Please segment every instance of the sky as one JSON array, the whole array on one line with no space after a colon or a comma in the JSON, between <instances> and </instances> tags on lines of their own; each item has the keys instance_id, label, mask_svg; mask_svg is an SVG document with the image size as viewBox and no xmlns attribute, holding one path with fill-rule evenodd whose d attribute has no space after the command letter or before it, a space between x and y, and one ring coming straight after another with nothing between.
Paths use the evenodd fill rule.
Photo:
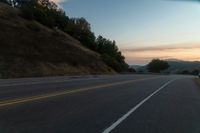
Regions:
<instances>
[{"instance_id":1,"label":"sky","mask_svg":"<svg viewBox=\"0 0 200 133\"><path fill-rule=\"evenodd\" d=\"M175 58L177 59L195 61L197 60L200 61L200 54L197 52L200 51L200 2L189 2L177 0L108 0L52 0L60 5L60 7L64 9L66 13L69 17L83 17L87 19L91 25L92 29L96 36L101 35L112 40L116 41L118 46L122 52L125 57L128 64L143 65L147 63L154 58L167 59Z\"/></svg>"}]
</instances>

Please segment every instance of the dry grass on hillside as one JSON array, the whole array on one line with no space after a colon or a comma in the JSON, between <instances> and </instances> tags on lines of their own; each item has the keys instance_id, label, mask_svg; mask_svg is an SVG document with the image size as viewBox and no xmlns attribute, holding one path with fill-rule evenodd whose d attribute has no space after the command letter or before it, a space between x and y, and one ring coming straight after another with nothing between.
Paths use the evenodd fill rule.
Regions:
<instances>
[{"instance_id":1,"label":"dry grass on hillside","mask_svg":"<svg viewBox=\"0 0 200 133\"><path fill-rule=\"evenodd\" d=\"M51 75L62 75L97 74L114 73L114 71L110 68L101 60L100 55L82 46L82 44L67 34L55 29L51 29L44 26L34 21L27 20L22 18L20 11L4 4L0 4L0 67L0 78L19 77L46 76Z\"/></svg>"}]
</instances>

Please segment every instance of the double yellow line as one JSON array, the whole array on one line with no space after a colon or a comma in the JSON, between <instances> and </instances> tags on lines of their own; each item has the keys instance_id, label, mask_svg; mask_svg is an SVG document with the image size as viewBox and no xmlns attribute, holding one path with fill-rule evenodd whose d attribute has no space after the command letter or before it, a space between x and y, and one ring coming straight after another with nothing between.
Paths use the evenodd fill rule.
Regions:
<instances>
[{"instance_id":1,"label":"double yellow line","mask_svg":"<svg viewBox=\"0 0 200 133\"><path fill-rule=\"evenodd\" d=\"M46 94L36 96L21 98L10 100L0 101L0 107L10 106L13 105L25 103L29 102L36 101L49 98L65 95L70 94L81 92L92 90L100 88L104 88L114 86L126 84L134 82L142 81L146 80L160 78L158 77L153 77L149 78L145 78L133 80L123 81L115 83L110 83L102 85L100 85L89 87L77 89L64 91L58 92L54 92Z\"/></svg>"}]
</instances>

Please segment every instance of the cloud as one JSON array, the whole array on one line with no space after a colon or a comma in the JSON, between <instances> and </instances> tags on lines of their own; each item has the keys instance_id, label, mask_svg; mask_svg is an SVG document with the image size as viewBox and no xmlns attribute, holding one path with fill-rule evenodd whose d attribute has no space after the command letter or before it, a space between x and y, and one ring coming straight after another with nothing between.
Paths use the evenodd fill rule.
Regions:
<instances>
[{"instance_id":1,"label":"cloud","mask_svg":"<svg viewBox=\"0 0 200 133\"><path fill-rule=\"evenodd\" d=\"M131 52L135 52L150 51L158 51L163 50L161 51L176 50L187 49L200 48L200 43L198 44L182 44L181 46L181 44L165 45L159 46L145 47L133 48L129 48L121 49L122 51L129 52L127 51Z\"/></svg>"},{"instance_id":2,"label":"cloud","mask_svg":"<svg viewBox=\"0 0 200 133\"><path fill-rule=\"evenodd\" d=\"M121 49L126 58L126 61L130 64L146 64L151 60L154 58L167 59L172 58L176 58L176 59L193 61L197 60L200 61L200 53L199 55L200 48L200 44L189 44L187 45L171 45L152 47L135 48L125 49Z\"/></svg>"}]
</instances>

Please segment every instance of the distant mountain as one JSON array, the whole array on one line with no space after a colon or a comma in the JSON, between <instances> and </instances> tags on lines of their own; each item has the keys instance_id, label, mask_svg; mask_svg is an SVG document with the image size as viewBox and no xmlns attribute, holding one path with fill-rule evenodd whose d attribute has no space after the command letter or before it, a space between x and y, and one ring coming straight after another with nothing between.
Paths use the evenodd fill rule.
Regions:
<instances>
[{"instance_id":1,"label":"distant mountain","mask_svg":"<svg viewBox=\"0 0 200 133\"><path fill-rule=\"evenodd\" d=\"M180 60L175 58L171 58L164 60L167 61L171 61L182 62L184 60Z\"/></svg>"},{"instance_id":2,"label":"distant mountain","mask_svg":"<svg viewBox=\"0 0 200 133\"><path fill-rule=\"evenodd\" d=\"M200 71L200 61L186 61L175 59L166 59L166 60L170 66L167 70L163 71L163 73L169 73L173 74L180 73L184 71L188 71L191 72L196 69ZM139 67L136 69L138 73L139 72L148 72L147 67L148 66L143 66Z\"/></svg>"},{"instance_id":3,"label":"distant mountain","mask_svg":"<svg viewBox=\"0 0 200 133\"><path fill-rule=\"evenodd\" d=\"M141 65L130 65L130 68L132 68L136 70L142 67Z\"/></svg>"}]
</instances>

